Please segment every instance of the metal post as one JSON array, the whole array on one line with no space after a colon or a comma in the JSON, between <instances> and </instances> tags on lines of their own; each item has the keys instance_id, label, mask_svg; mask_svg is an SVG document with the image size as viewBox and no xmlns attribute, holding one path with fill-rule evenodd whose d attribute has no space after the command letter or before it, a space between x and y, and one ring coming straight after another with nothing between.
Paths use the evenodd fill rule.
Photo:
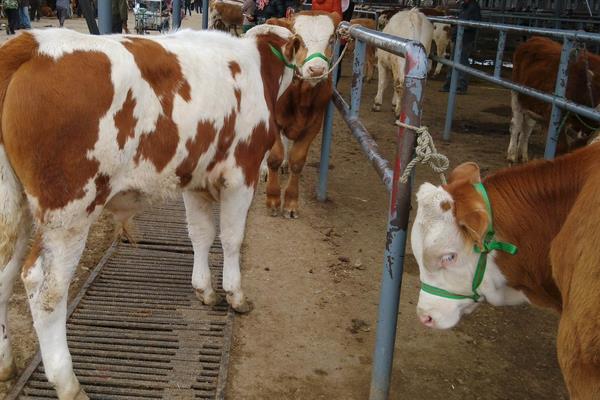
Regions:
<instances>
[{"instance_id":1,"label":"metal post","mask_svg":"<svg viewBox=\"0 0 600 400\"><path fill-rule=\"evenodd\" d=\"M360 107L363 79L364 66L366 47L366 42L357 39L355 42L353 65L353 75L351 91L350 114L353 117L358 117Z\"/></svg>"},{"instance_id":2,"label":"metal post","mask_svg":"<svg viewBox=\"0 0 600 400\"><path fill-rule=\"evenodd\" d=\"M333 130L333 120L335 109L334 102L330 100L325 114L322 138L321 153L319 168L319 178L317 190L317 200L323 202L327 199L327 188L330 154ZM333 52L333 60L336 61L340 53L341 42L338 37L335 42ZM338 77L339 69L337 65L332 72L331 77L334 87L336 86Z\"/></svg>"},{"instance_id":3,"label":"metal post","mask_svg":"<svg viewBox=\"0 0 600 400\"><path fill-rule=\"evenodd\" d=\"M443 140L449 141L450 139L453 117L455 106L456 90L459 72L454 66L452 69L451 82L449 92L447 111L444 130L443 133ZM453 61L455 63L460 64L464 32L464 26L458 24L457 29L457 35L455 43L455 47Z\"/></svg>"},{"instance_id":4,"label":"metal post","mask_svg":"<svg viewBox=\"0 0 600 400\"><path fill-rule=\"evenodd\" d=\"M209 6L209 0L196 0L198 1L202 1L202 29L208 29Z\"/></svg>"},{"instance_id":5,"label":"metal post","mask_svg":"<svg viewBox=\"0 0 600 400\"><path fill-rule=\"evenodd\" d=\"M557 74L554 94L557 96L564 97L566 92L568 77L568 69L570 56L574 43L572 39L565 37L563 43L561 54L560 62ZM546 143L546 146L544 155L545 159L553 159L555 155L558 138L560 133L562 110L553 102Z\"/></svg>"},{"instance_id":6,"label":"metal post","mask_svg":"<svg viewBox=\"0 0 600 400\"><path fill-rule=\"evenodd\" d=\"M112 33L112 19L111 4L111 0L98 0L98 18L99 30L100 34L108 34Z\"/></svg>"},{"instance_id":7,"label":"metal post","mask_svg":"<svg viewBox=\"0 0 600 400\"><path fill-rule=\"evenodd\" d=\"M172 5L172 29L175 30L179 29L181 25L181 0L173 0Z\"/></svg>"},{"instance_id":8,"label":"metal post","mask_svg":"<svg viewBox=\"0 0 600 400\"><path fill-rule=\"evenodd\" d=\"M411 179L406 183L400 183L399 178L412 157L415 144L415 132L399 127L397 139L397 149L392 186L381 289L372 376L369 400L384 400L388 398L391 373L392 369L398 310L402 278L411 198ZM413 45L406 53L406 70L402 100L402 107L401 122L412 125L420 126L423 94L427 70L427 57L423 48Z\"/></svg>"},{"instance_id":9,"label":"metal post","mask_svg":"<svg viewBox=\"0 0 600 400\"><path fill-rule=\"evenodd\" d=\"M503 55L505 47L507 32L505 31L500 31L499 34L497 50L496 58L494 68L494 77L500 78L502 68L503 60Z\"/></svg>"}]
</instances>

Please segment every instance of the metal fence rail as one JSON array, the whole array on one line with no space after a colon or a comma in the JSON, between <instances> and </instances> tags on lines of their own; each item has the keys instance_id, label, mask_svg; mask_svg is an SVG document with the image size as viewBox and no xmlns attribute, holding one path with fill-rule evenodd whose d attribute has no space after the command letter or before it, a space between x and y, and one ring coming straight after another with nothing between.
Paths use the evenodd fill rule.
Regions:
<instances>
[{"instance_id":1,"label":"metal fence rail","mask_svg":"<svg viewBox=\"0 0 600 400\"><path fill-rule=\"evenodd\" d=\"M541 28L535 28L512 25L494 24L435 17L430 17L430 21L458 25L453 61L431 57L437 61L452 68L451 82L448 101L448 105L443 136L445 140L450 140L450 135L455 105L457 83L459 70L488 82L505 87L522 94L528 95L545 102L552 104L552 109L544 156L547 159L551 159L555 156L563 109L578 114L596 121L600 121L600 112L596 109L569 101L565 97L568 80L568 67L571 52L578 41L585 41L600 43L600 34L591 33L580 31L571 31ZM500 77L503 53L507 33L536 34L561 39L563 44L556 81L555 91L553 95L547 94L526 86L520 85ZM471 27L498 31L499 35L494 74L492 75L482 72L474 68L462 65L459 62L462 49L462 40L465 27Z\"/></svg>"},{"instance_id":2,"label":"metal fence rail","mask_svg":"<svg viewBox=\"0 0 600 400\"><path fill-rule=\"evenodd\" d=\"M382 400L388 397L396 331L399 300L402 278L411 196L411 182L401 183L399 179L405 167L411 159L415 144L415 135L413 131L402 128L398 128L396 155L393 171L387 160L381 155L375 142L359 119L359 110L363 79L365 51L367 44L407 58L402 100L402 114L399 119L406 124L420 126L422 102L427 72L427 56L424 48L420 43L403 39L344 22L339 27L348 30L350 35L356 40L350 106L342 97L339 92L335 90L325 118L319 176L318 198L323 201L326 197L326 186L329 162L329 150L331 145L333 113L336 107L359 142L365 154L375 168L390 193L390 201L379 307L378 318L370 394L370 400ZM339 52L340 44L338 39L334 48L336 59ZM333 75L334 81L337 76L337 67Z\"/></svg>"}]
</instances>

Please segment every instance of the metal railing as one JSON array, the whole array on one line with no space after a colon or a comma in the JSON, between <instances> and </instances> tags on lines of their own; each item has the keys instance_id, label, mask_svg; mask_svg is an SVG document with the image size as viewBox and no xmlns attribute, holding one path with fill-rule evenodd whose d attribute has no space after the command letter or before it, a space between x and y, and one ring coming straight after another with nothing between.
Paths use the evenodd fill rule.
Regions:
<instances>
[{"instance_id":1,"label":"metal railing","mask_svg":"<svg viewBox=\"0 0 600 400\"><path fill-rule=\"evenodd\" d=\"M324 202L326 196L334 107L338 110L390 193L390 202L380 297L373 367L370 394L370 400L382 400L388 397L396 331L399 300L402 279L411 197L411 182L401 183L399 179L405 167L413 155L415 144L415 132L404 128L399 128L397 134L396 159L392 170L389 161L380 153L376 143L359 118L359 111L362 88L366 45L374 46L406 58L404 88L402 99L402 109L401 122L415 126L420 126L423 95L427 73L427 56L424 48L419 42L411 41L344 22L339 26L347 31L356 40L353 64L353 74L350 103L349 105L335 88L327 111L324 123L317 198ZM340 38L334 46L335 59L339 56ZM338 67L333 72L333 80L337 81Z\"/></svg>"},{"instance_id":2,"label":"metal railing","mask_svg":"<svg viewBox=\"0 0 600 400\"><path fill-rule=\"evenodd\" d=\"M432 59L452 68L451 80L445 125L443 135L444 140L450 140L450 136L455 105L458 70L483 80L535 98L542 101L552 104L552 108L544 155L545 159L551 159L555 156L563 109L596 121L600 121L600 112L593 108L575 103L565 98L568 79L568 67L571 52L578 41L587 41L600 43L600 34L589 33L580 31L571 31L541 28L535 28L512 25L494 24L434 17L430 17L430 21L458 25L453 61L431 56ZM554 94L550 94L525 86L517 84L511 81L500 77L502 64L502 59L507 33L537 34L562 39L563 43ZM463 65L459 62L462 50L462 40L465 27L470 27L495 30L499 32L498 45L496 53L496 60L493 75L488 74L474 68Z\"/></svg>"}]
</instances>

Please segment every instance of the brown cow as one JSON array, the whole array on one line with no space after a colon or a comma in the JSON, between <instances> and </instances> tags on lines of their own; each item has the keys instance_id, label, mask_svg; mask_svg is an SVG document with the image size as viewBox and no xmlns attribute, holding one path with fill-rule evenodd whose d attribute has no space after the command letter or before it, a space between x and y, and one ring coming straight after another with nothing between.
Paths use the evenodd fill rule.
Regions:
<instances>
[{"instance_id":1,"label":"brown cow","mask_svg":"<svg viewBox=\"0 0 600 400\"><path fill-rule=\"evenodd\" d=\"M294 142L288 154L290 174L284 197L283 214L285 218L298 218L299 180L311 143L320 131L326 108L333 91L331 76L327 73L332 52L331 45L335 29L341 20L336 13L328 13L317 11L306 11L295 14L290 19L270 19L268 23L287 27L302 38L307 51L298 55L297 69L299 73L286 93L284 93L276 108L276 119L284 136ZM280 167L284 159L284 145L279 137L270 152L268 159L267 207L273 215L278 215L281 208L281 189L278 175ZM310 28L306 21L312 18L316 21Z\"/></svg>"},{"instance_id":2,"label":"brown cow","mask_svg":"<svg viewBox=\"0 0 600 400\"><path fill-rule=\"evenodd\" d=\"M374 71L375 66L377 61L375 52L376 48L374 46L366 45L365 64L365 77L367 82L371 81L373 77ZM364 27L369 29L376 30L377 26L376 20L369 18L357 18L350 20L350 24L356 24ZM351 41L348 45L348 51L353 53L355 45L355 41Z\"/></svg>"},{"instance_id":3,"label":"brown cow","mask_svg":"<svg viewBox=\"0 0 600 400\"><path fill-rule=\"evenodd\" d=\"M512 79L515 83L527 86L549 94L554 92L562 45L545 37L532 37L516 49L513 58L513 70ZM512 116L510 128L510 142L507 153L507 159L511 163L528 161L528 143L530 135L538 123L546 127L550 122L551 105L528 96L511 92L511 102ZM569 67L566 97L574 102L591 107L598 107L600 102L600 56L585 51L581 51L571 62ZM588 120L583 124L577 117L570 117L562 124L565 128L565 132L560 136L558 152L563 153L574 147L585 144L585 139L593 132L584 125L596 125L598 124ZM574 143L569 143L568 139L572 136L576 136ZM591 96L588 90L588 81L591 86ZM586 59L589 67L586 71Z\"/></svg>"},{"instance_id":4,"label":"brown cow","mask_svg":"<svg viewBox=\"0 0 600 400\"><path fill-rule=\"evenodd\" d=\"M600 242L600 142L550 161L540 160L525 165L500 171L481 181L479 167L473 163L462 164L453 171L447 185L437 187L429 183L422 184L417 194L418 208L411 235L412 249L419 266L422 285L417 308L418 317L428 327L446 329L454 327L463 315L473 312L484 300L496 306L514 305L526 302L552 309L561 314L557 338L558 360L572 400L600 400L600 252L597 247ZM508 243L517 247L517 253L513 253ZM489 200L486 206L485 191ZM484 248L484 253L474 250Z\"/></svg>"},{"instance_id":5,"label":"brown cow","mask_svg":"<svg viewBox=\"0 0 600 400\"><path fill-rule=\"evenodd\" d=\"M214 0L210 2L210 19L209 28L230 32L232 28L236 36L239 36L237 28L242 26L243 24L242 4L219 1L220 0Z\"/></svg>"}]
</instances>

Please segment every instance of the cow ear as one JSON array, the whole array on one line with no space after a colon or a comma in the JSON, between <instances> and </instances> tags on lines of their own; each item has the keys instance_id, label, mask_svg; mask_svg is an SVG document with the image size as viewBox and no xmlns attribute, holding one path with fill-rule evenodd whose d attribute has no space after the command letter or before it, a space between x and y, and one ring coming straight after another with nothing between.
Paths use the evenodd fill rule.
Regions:
<instances>
[{"instance_id":1,"label":"cow ear","mask_svg":"<svg viewBox=\"0 0 600 400\"><path fill-rule=\"evenodd\" d=\"M341 15L336 12L331 12L330 15L333 21L334 27L335 28L337 29L337 26L340 24L341 20Z\"/></svg>"},{"instance_id":2,"label":"cow ear","mask_svg":"<svg viewBox=\"0 0 600 400\"><path fill-rule=\"evenodd\" d=\"M476 163L472 162L466 162L456 167L450 174L448 182L449 183L455 182L459 180L465 179L472 184L481 182L480 171L479 167Z\"/></svg>"},{"instance_id":3,"label":"cow ear","mask_svg":"<svg viewBox=\"0 0 600 400\"><path fill-rule=\"evenodd\" d=\"M284 47L284 56L289 62L294 63L295 57L302 44L302 40L299 35L294 34L287 42Z\"/></svg>"},{"instance_id":4,"label":"cow ear","mask_svg":"<svg viewBox=\"0 0 600 400\"><path fill-rule=\"evenodd\" d=\"M466 237L481 247L482 240L488 228L488 217L485 204L482 197L473 186L471 182L467 181L463 177L461 181L445 187L453 198L454 204L454 215L458 225Z\"/></svg>"},{"instance_id":5,"label":"cow ear","mask_svg":"<svg viewBox=\"0 0 600 400\"><path fill-rule=\"evenodd\" d=\"M266 21L266 24L280 26L292 31L292 26L293 24L291 19L285 18L271 18Z\"/></svg>"}]
</instances>

